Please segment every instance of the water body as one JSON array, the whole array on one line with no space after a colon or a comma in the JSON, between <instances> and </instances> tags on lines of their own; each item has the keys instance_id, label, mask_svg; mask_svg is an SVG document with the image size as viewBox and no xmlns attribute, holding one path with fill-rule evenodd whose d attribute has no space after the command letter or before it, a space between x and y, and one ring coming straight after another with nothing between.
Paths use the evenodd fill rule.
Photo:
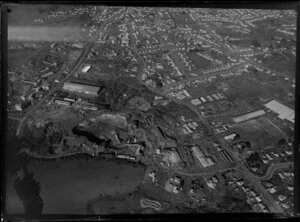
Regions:
<instances>
[{"instance_id":1,"label":"water body","mask_svg":"<svg viewBox=\"0 0 300 222\"><path fill-rule=\"evenodd\" d=\"M29 171L34 172L35 176L41 185L41 196L45 203L43 213L72 214L86 214L86 207L90 200L96 198L100 195L115 195L128 193L133 191L140 183L144 175L144 168L141 166L136 166L120 164L110 161L109 162L102 159L68 159L51 162L42 162L33 161L28 165Z\"/></svg>"},{"instance_id":2,"label":"water body","mask_svg":"<svg viewBox=\"0 0 300 222\"><path fill-rule=\"evenodd\" d=\"M12 131L8 136L7 151L6 155L7 165L6 169L7 173L6 182L6 212L10 214L24 214L29 216L33 216L41 214L86 214L87 205L91 200L96 198L100 195L107 195L116 196L134 191L141 181L145 173L145 169L143 165L136 163L132 164L124 163L124 161L106 160L100 157L93 157L83 154L72 156L54 160L43 160L30 158L24 155L17 154L20 149L24 147L23 140L14 137L16 131ZM98 138L94 135L79 128L74 128L73 132L78 135L85 136L92 142L106 145L107 141ZM16 179L17 172L22 169L24 173L22 179Z\"/></svg>"},{"instance_id":3,"label":"water body","mask_svg":"<svg viewBox=\"0 0 300 222\"><path fill-rule=\"evenodd\" d=\"M6 196L5 203L6 212L9 214L15 214L19 213L28 215L33 216L41 214L43 206L43 202L39 195L40 188L38 181L36 181L33 174L28 173L27 169L27 165L29 162L29 158L24 155L18 154L19 150L24 146L24 140L20 138L15 137L17 123L16 121L8 120L8 133L6 147L6 156L5 160L6 160L5 166L6 176L5 180L6 184L5 191ZM17 171L23 170L24 174L22 179L16 179Z\"/></svg>"},{"instance_id":4,"label":"water body","mask_svg":"<svg viewBox=\"0 0 300 222\"><path fill-rule=\"evenodd\" d=\"M16 180L11 186L18 191L14 193L10 192L8 198L10 202L10 207L15 205L11 202L21 200L28 215L33 215L33 212L41 212L43 214L86 214L87 204L92 200L96 198L100 195L107 195L116 196L134 191L141 182L145 172L144 166L138 164L132 165L113 161L109 161L99 158L93 158L83 155L78 155L75 157L70 157L62 159L48 161L35 159L31 159L27 165L28 172L23 180ZM16 212L22 208L18 207L10 209L10 213L24 213L22 212ZM15 195L19 197L19 199Z\"/></svg>"}]
</instances>

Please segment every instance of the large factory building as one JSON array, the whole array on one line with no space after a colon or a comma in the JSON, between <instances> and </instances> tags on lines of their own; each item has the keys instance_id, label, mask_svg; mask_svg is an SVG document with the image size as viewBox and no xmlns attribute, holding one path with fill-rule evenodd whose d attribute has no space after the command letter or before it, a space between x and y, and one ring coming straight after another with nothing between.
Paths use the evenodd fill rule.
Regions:
<instances>
[{"instance_id":1,"label":"large factory building","mask_svg":"<svg viewBox=\"0 0 300 222\"><path fill-rule=\"evenodd\" d=\"M90 95L97 96L98 90L99 92L100 87L90 85L75 83L64 83L63 89L68 91L82 93Z\"/></svg>"}]
</instances>

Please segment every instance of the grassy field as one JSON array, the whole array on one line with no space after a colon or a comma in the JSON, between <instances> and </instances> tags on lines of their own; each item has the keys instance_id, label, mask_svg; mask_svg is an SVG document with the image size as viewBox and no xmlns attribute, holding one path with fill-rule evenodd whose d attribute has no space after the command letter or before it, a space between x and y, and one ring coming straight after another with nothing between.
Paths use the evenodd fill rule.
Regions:
<instances>
[{"instance_id":1,"label":"grassy field","mask_svg":"<svg viewBox=\"0 0 300 222\"><path fill-rule=\"evenodd\" d=\"M267 57L269 58L263 60L263 64L272 69L281 73L287 74L287 75L291 77L295 77L295 72L296 62L295 57L287 58L278 53L274 53L271 57Z\"/></svg>"},{"instance_id":2,"label":"grassy field","mask_svg":"<svg viewBox=\"0 0 300 222\"><path fill-rule=\"evenodd\" d=\"M122 194L131 192L139 185L144 173L144 169L141 167L135 167L127 165L121 165L111 162L106 162L103 160L91 161L81 160L63 160L65 161L53 162L40 162L34 161L29 164L30 171L34 172L35 178L40 182L41 188L41 197L44 201L43 213L70 214L85 214L87 204L93 199L97 198L100 194L107 195L111 195Z\"/></svg>"},{"instance_id":3,"label":"grassy field","mask_svg":"<svg viewBox=\"0 0 300 222\"><path fill-rule=\"evenodd\" d=\"M250 80L246 78L243 76L238 76L238 77L231 79L225 82L230 86L230 88L227 93L227 96L231 99L241 98L244 99L255 99L259 97L257 96L268 96L268 90L262 83L255 81Z\"/></svg>"},{"instance_id":4,"label":"grassy field","mask_svg":"<svg viewBox=\"0 0 300 222\"><path fill-rule=\"evenodd\" d=\"M8 69L9 71L13 71L16 67L23 63L29 58L34 55L37 51L33 49L24 49L20 50L9 50L8 53Z\"/></svg>"},{"instance_id":5,"label":"grassy field","mask_svg":"<svg viewBox=\"0 0 300 222\"><path fill-rule=\"evenodd\" d=\"M268 91L272 97L281 101L286 105L293 109L294 109L295 105L295 96L294 89L290 86L289 82L285 81L286 82L281 81L279 82L278 80L278 82L270 84L268 84ZM293 95L292 98L289 98L289 94Z\"/></svg>"},{"instance_id":6,"label":"grassy field","mask_svg":"<svg viewBox=\"0 0 300 222\"><path fill-rule=\"evenodd\" d=\"M284 138L285 138L285 135L271 123L268 119L264 117L261 117L257 119L253 119L242 123L236 124L233 130L240 134L242 140L249 140L253 149L262 149L267 148L274 145L278 142L279 139Z\"/></svg>"},{"instance_id":7,"label":"grassy field","mask_svg":"<svg viewBox=\"0 0 300 222\"><path fill-rule=\"evenodd\" d=\"M195 23L188 14L182 14L174 16L173 17L173 18L176 24L181 24L179 25L184 24L182 25L187 24L191 24Z\"/></svg>"},{"instance_id":8,"label":"grassy field","mask_svg":"<svg viewBox=\"0 0 300 222\"><path fill-rule=\"evenodd\" d=\"M212 67L212 62L209 60L201 56L200 56L193 52L190 52L188 56L189 56L190 60L194 63L197 68L197 69L204 70L208 69Z\"/></svg>"},{"instance_id":9,"label":"grassy field","mask_svg":"<svg viewBox=\"0 0 300 222\"><path fill-rule=\"evenodd\" d=\"M208 95L215 94L213 93L219 92L216 87L215 85L209 83L205 83L200 86L196 87L191 86L186 88L186 89L190 94L193 98L198 98L204 96L204 97Z\"/></svg>"}]
</instances>

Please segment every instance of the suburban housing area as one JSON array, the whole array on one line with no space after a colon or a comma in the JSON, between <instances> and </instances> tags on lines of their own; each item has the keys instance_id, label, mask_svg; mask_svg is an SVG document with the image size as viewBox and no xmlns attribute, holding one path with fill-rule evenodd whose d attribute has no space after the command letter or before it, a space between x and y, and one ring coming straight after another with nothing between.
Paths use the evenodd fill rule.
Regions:
<instances>
[{"instance_id":1,"label":"suburban housing area","mask_svg":"<svg viewBox=\"0 0 300 222\"><path fill-rule=\"evenodd\" d=\"M9 16L8 105L8 157L11 161L7 175L6 210L12 214L132 214L232 212L251 212L272 213L293 216L293 145L295 116L296 12L292 10L134 7L119 7L84 5L11 5L12 12Z\"/></svg>"}]
</instances>

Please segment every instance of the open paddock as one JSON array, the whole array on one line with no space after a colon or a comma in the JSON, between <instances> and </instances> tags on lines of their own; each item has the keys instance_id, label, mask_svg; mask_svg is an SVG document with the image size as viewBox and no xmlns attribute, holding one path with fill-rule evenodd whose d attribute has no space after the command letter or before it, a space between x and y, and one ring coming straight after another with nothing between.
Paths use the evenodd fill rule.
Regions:
<instances>
[{"instance_id":1,"label":"open paddock","mask_svg":"<svg viewBox=\"0 0 300 222\"><path fill-rule=\"evenodd\" d=\"M234 126L232 130L240 134L241 138L241 139L250 141L252 149L257 150L268 148L273 146L282 138L286 138L286 135L277 128L270 120L265 117L261 117L259 118L250 120L245 122L239 123Z\"/></svg>"}]
</instances>

